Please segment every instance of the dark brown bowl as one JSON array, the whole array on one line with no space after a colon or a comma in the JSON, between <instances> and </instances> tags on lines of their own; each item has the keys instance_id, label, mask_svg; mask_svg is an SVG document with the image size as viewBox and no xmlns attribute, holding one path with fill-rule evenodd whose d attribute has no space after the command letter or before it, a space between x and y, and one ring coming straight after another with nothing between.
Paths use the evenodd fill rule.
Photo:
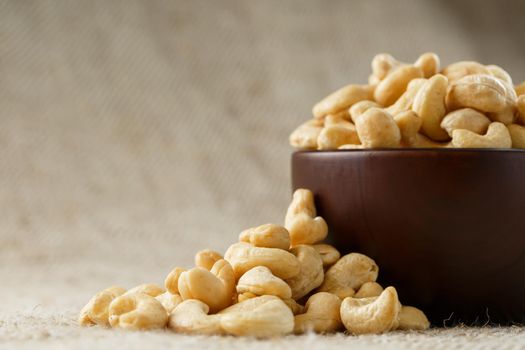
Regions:
<instances>
[{"instance_id":1,"label":"dark brown bowl","mask_svg":"<svg viewBox=\"0 0 525 350\"><path fill-rule=\"evenodd\" d=\"M392 285L397 288L402 304L418 306L424 310L434 325L449 325L459 322L470 324L498 323L502 324L525 323L525 150L419 149L355 150L324 152L295 152L292 157L292 189L309 188L315 195L318 214L326 219L330 229L330 240L344 253L355 251L364 253L375 259L380 268L379 281L384 285Z\"/></svg>"}]
</instances>

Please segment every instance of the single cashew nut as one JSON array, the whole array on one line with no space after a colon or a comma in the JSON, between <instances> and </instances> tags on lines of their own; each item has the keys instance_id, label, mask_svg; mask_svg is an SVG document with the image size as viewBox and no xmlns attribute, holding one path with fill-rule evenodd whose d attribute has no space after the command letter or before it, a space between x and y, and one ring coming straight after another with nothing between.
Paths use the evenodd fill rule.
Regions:
<instances>
[{"instance_id":1,"label":"single cashew nut","mask_svg":"<svg viewBox=\"0 0 525 350\"><path fill-rule=\"evenodd\" d=\"M405 147L412 147L417 141L419 129L421 128L422 122L422 118L417 115L414 111L411 110L400 113L394 116L394 120L398 127L400 131L401 137L401 145Z\"/></svg>"},{"instance_id":2,"label":"single cashew nut","mask_svg":"<svg viewBox=\"0 0 525 350\"><path fill-rule=\"evenodd\" d=\"M354 298L361 298L378 297L383 291L384 290L381 285L376 282L365 282L359 289L354 296Z\"/></svg>"},{"instance_id":3,"label":"single cashew nut","mask_svg":"<svg viewBox=\"0 0 525 350\"><path fill-rule=\"evenodd\" d=\"M425 330L430 327L430 323L427 318L425 314L420 310L414 307L410 306L402 306L399 315L399 323L396 329L405 330Z\"/></svg>"},{"instance_id":4,"label":"single cashew nut","mask_svg":"<svg viewBox=\"0 0 525 350\"><path fill-rule=\"evenodd\" d=\"M343 327L340 314L341 300L340 298L333 294L321 292L313 295L309 298L305 306L305 313L301 314L295 316L294 334L300 334L311 331L318 333L328 333L335 332Z\"/></svg>"},{"instance_id":5,"label":"single cashew nut","mask_svg":"<svg viewBox=\"0 0 525 350\"><path fill-rule=\"evenodd\" d=\"M300 272L295 276L289 279L286 279L286 283L290 286L293 299L297 300L308 294L308 293L322 284L324 277L323 262L318 252L313 247L306 245L296 245L289 251L296 256L299 262L300 268Z\"/></svg>"},{"instance_id":6,"label":"single cashew nut","mask_svg":"<svg viewBox=\"0 0 525 350\"><path fill-rule=\"evenodd\" d=\"M453 131L451 146L458 148L510 148L512 144L511 136L507 128L504 124L497 122L493 122L489 126L485 135L479 135L468 130L457 129Z\"/></svg>"},{"instance_id":7,"label":"single cashew nut","mask_svg":"<svg viewBox=\"0 0 525 350\"><path fill-rule=\"evenodd\" d=\"M290 287L286 282L272 274L271 270L264 266L257 266L244 273L239 280L236 288L238 293L251 293L257 296L264 295L274 295L283 299L287 299L292 297L292 292Z\"/></svg>"},{"instance_id":8,"label":"single cashew nut","mask_svg":"<svg viewBox=\"0 0 525 350\"><path fill-rule=\"evenodd\" d=\"M376 263L371 258L359 253L351 253L342 257L332 266L327 270L323 284L319 287L318 291L333 293L341 297L346 296L340 292L350 289L353 291L358 290L365 282L375 282L377 278L379 269ZM350 297L353 293L348 293Z\"/></svg>"},{"instance_id":9,"label":"single cashew nut","mask_svg":"<svg viewBox=\"0 0 525 350\"><path fill-rule=\"evenodd\" d=\"M453 110L468 107L476 109L482 112L501 112L507 105L507 93L505 87L500 80L492 76L479 74L475 75L469 75L455 81L450 86L446 98L447 110Z\"/></svg>"},{"instance_id":10,"label":"single cashew nut","mask_svg":"<svg viewBox=\"0 0 525 350\"><path fill-rule=\"evenodd\" d=\"M192 334L198 334L215 335L224 334L220 326L220 315L208 315L209 309L208 305L198 300L189 299L182 302L174 309L170 315L168 323L169 328L176 332Z\"/></svg>"},{"instance_id":11,"label":"single cashew nut","mask_svg":"<svg viewBox=\"0 0 525 350\"><path fill-rule=\"evenodd\" d=\"M300 244L314 244L326 238L328 231L328 227L325 221L322 217L316 216L316 211L313 194L310 190L302 189L297 189L293 195L292 201L287 210L285 221L285 226L288 230L290 234L291 244L293 246Z\"/></svg>"},{"instance_id":12,"label":"single cashew nut","mask_svg":"<svg viewBox=\"0 0 525 350\"><path fill-rule=\"evenodd\" d=\"M419 91L426 83L427 79L422 78L412 79L408 85L406 90L398 99L395 103L385 109L389 113L394 116L400 113L411 110L413 103L415 97Z\"/></svg>"},{"instance_id":13,"label":"single cashew nut","mask_svg":"<svg viewBox=\"0 0 525 350\"><path fill-rule=\"evenodd\" d=\"M400 146L401 136L400 131L393 118L389 113L382 109L376 108L370 108L356 120L356 129L362 145L366 148L392 148Z\"/></svg>"},{"instance_id":14,"label":"single cashew nut","mask_svg":"<svg viewBox=\"0 0 525 350\"><path fill-rule=\"evenodd\" d=\"M249 243L257 247L276 248L288 250L290 246L290 235L285 227L273 224L266 224L245 230L239 235L239 241Z\"/></svg>"},{"instance_id":15,"label":"single cashew nut","mask_svg":"<svg viewBox=\"0 0 525 350\"><path fill-rule=\"evenodd\" d=\"M421 68L410 65L404 65L397 68L390 73L380 82L378 84L374 92L374 99L383 106L387 107L395 103L398 98L405 92L410 81L414 79L424 77Z\"/></svg>"},{"instance_id":16,"label":"single cashew nut","mask_svg":"<svg viewBox=\"0 0 525 350\"><path fill-rule=\"evenodd\" d=\"M178 287L178 280L181 274L187 270L180 267L176 267L169 273L165 280L164 284L167 291L173 294L179 294Z\"/></svg>"},{"instance_id":17,"label":"single cashew nut","mask_svg":"<svg viewBox=\"0 0 525 350\"><path fill-rule=\"evenodd\" d=\"M324 127L318 137L317 143L319 150L331 150L338 149L341 145L350 144L360 144L360 141L358 135L354 126L337 124L335 125L329 125Z\"/></svg>"},{"instance_id":18,"label":"single cashew nut","mask_svg":"<svg viewBox=\"0 0 525 350\"><path fill-rule=\"evenodd\" d=\"M117 297L125 293L126 291L123 287L114 286L105 289L95 294L81 310L78 321L81 326L91 326L96 324L105 327L109 326L108 317L109 319L108 309L111 302Z\"/></svg>"},{"instance_id":19,"label":"single cashew nut","mask_svg":"<svg viewBox=\"0 0 525 350\"><path fill-rule=\"evenodd\" d=\"M155 297L162 305L164 307L168 314L170 314L183 300L181 296L177 294L171 294L170 292L166 292L164 293L159 295Z\"/></svg>"},{"instance_id":20,"label":"single cashew nut","mask_svg":"<svg viewBox=\"0 0 525 350\"><path fill-rule=\"evenodd\" d=\"M366 298L358 299L349 297L343 300L340 311L342 321L346 329L351 333L356 335L363 334L378 334L389 331L397 325L399 315L401 308L395 288L389 287L383 291L379 297Z\"/></svg>"},{"instance_id":21,"label":"single cashew nut","mask_svg":"<svg viewBox=\"0 0 525 350\"><path fill-rule=\"evenodd\" d=\"M512 147L515 148L521 148L521 149L525 148L525 126L523 126L516 124L512 124L507 126L512 142Z\"/></svg>"},{"instance_id":22,"label":"single cashew nut","mask_svg":"<svg viewBox=\"0 0 525 350\"><path fill-rule=\"evenodd\" d=\"M436 74L440 69L440 60L438 56L434 53L424 53L418 58L414 64L415 67L419 67L423 72L423 76L426 78L429 78Z\"/></svg>"},{"instance_id":23,"label":"single cashew nut","mask_svg":"<svg viewBox=\"0 0 525 350\"><path fill-rule=\"evenodd\" d=\"M414 99L412 109L422 120L421 131L427 136L437 141L442 141L447 140L450 136L439 126L446 112L445 101L445 97L447 92L448 82L447 78L440 74L438 74L431 77L418 92Z\"/></svg>"},{"instance_id":24,"label":"single cashew nut","mask_svg":"<svg viewBox=\"0 0 525 350\"><path fill-rule=\"evenodd\" d=\"M178 290L183 300L194 299L200 300L209 306L211 312L215 313L223 309L232 304L235 287L235 278L232 266L225 260L221 259L216 262L210 271L203 268L197 267L182 273L178 280Z\"/></svg>"},{"instance_id":25,"label":"single cashew nut","mask_svg":"<svg viewBox=\"0 0 525 350\"><path fill-rule=\"evenodd\" d=\"M354 123L357 119L360 116L368 110L368 109L376 107L378 108L382 107L377 103L373 101L365 100L357 103L350 107L349 112L351 118Z\"/></svg>"},{"instance_id":26,"label":"single cashew nut","mask_svg":"<svg viewBox=\"0 0 525 350\"><path fill-rule=\"evenodd\" d=\"M449 113L444 117L441 123L441 127L452 137L453 131L457 129L463 129L471 131L477 134L484 134L490 124L490 119L483 114L473 109L469 108L464 108Z\"/></svg>"},{"instance_id":27,"label":"single cashew nut","mask_svg":"<svg viewBox=\"0 0 525 350\"><path fill-rule=\"evenodd\" d=\"M313 119L306 122L298 127L290 134L289 141L290 145L295 148L303 150L315 150L317 147L317 140L320 133L324 125L324 121L321 119Z\"/></svg>"},{"instance_id":28,"label":"single cashew nut","mask_svg":"<svg viewBox=\"0 0 525 350\"><path fill-rule=\"evenodd\" d=\"M369 79L369 84L377 84L382 80L393 70L401 65L402 63L389 54L383 53L381 54L377 54L373 59L371 63L372 73Z\"/></svg>"},{"instance_id":29,"label":"single cashew nut","mask_svg":"<svg viewBox=\"0 0 525 350\"><path fill-rule=\"evenodd\" d=\"M372 99L374 87L370 85L356 85L352 84L343 87L328 96L315 105L312 112L315 118L321 118L329 114L334 114L346 109L346 110L356 103L363 100L370 100Z\"/></svg>"},{"instance_id":30,"label":"single cashew nut","mask_svg":"<svg viewBox=\"0 0 525 350\"><path fill-rule=\"evenodd\" d=\"M486 67L490 74L498 78L503 81L507 82L508 84L512 85L513 83L512 79L509 73L499 66L495 65L488 65Z\"/></svg>"},{"instance_id":31,"label":"single cashew nut","mask_svg":"<svg viewBox=\"0 0 525 350\"><path fill-rule=\"evenodd\" d=\"M225 254L225 259L232 265L236 278L240 278L244 273L253 268L259 266L265 266L271 270L274 275L282 279L290 278L298 274L300 270L299 262L295 256L289 252L282 249L274 248L267 248L255 247L250 244L244 242L236 243L229 247Z\"/></svg>"},{"instance_id":32,"label":"single cashew nut","mask_svg":"<svg viewBox=\"0 0 525 350\"><path fill-rule=\"evenodd\" d=\"M168 320L168 314L162 304L154 297L144 293L136 293L134 294L124 294L114 299L109 306L109 323L114 328L120 328L128 330L140 330L164 328Z\"/></svg>"},{"instance_id":33,"label":"single cashew nut","mask_svg":"<svg viewBox=\"0 0 525 350\"><path fill-rule=\"evenodd\" d=\"M466 76L478 74L491 74L488 68L481 64L477 62L473 61L461 61L451 64L443 69L442 74L446 76L450 82L461 79Z\"/></svg>"},{"instance_id":34,"label":"single cashew nut","mask_svg":"<svg viewBox=\"0 0 525 350\"><path fill-rule=\"evenodd\" d=\"M327 244L316 244L311 246L317 251L317 253L320 255L323 265L324 268L328 268L334 264L338 261L340 257L340 253L336 248L331 245Z\"/></svg>"},{"instance_id":35,"label":"single cashew nut","mask_svg":"<svg viewBox=\"0 0 525 350\"><path fill-rule=\"evenodd\" d=\"M146 294L150 296L155 297L167 291L163 288L155 284L149 284L145 283L147 284L142 284L135 287L129 290L125 293L124 294L126 295L140 293Z\"/></svg>"},{"instance_id":36,"label":"single cashew nut","mask_svg":"<svg viewBox=\"0 0 525 350\"><path fill-rule=\"evenodd\" d=\"M200 251L196 253L195 258L195 264L197 267L201 267L207 269L207 270L211 270L214 264L219 260L223 259L223 258L221 254L215 251L209 249L205 249Z\"/></svg>"},{"instance_id":37,"label":"single cashew nut","mask_svg":"<svg viewBox=\"0 0 525 350\"><path fill-rule=\"evenodd\" d=\"M282 300L277 297L269 295L265 295L246 300L246 301L231 306L223 310L219 314L221 327L226 333L238 336L269 337L273 337L288 334L292 332L294 327L294 319L293 314L290 309Z\"/></svg>"}]
</instances>

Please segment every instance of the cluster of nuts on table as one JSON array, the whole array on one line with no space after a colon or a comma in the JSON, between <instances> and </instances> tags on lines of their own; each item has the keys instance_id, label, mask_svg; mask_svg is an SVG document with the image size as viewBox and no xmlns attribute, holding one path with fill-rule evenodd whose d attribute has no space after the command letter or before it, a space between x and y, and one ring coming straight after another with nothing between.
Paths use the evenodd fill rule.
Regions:
<instances>
[{"instance_id":1,"label":"cluster of nuts on table","mask_svg":"<svg viewBox=\"0 0 525 350\"><path fill-rule=\"evenodd\" d=\"M441 69L439 57L433 53L424 53L412 64L400 62L387 53L374 56L371 64L372 72L366 85L347 85L329 95L313 107L313 118L300 126L290 135L290 144L300 150L322 150L407 147L416 148L525 148L525 82L515 86L510 75L498 65L486 65L473 61L462 61L451 64Z\"/></svg>"},{"instance_id":2,"label":"cluster of nuts on table","mask_svg":"<svg viewBox=\"0 0 525 350\"><path fill-rule=\"evenodd\" d=\"M376 282L379 270L374 260L357 252L343 256L331 245L320 243L326 237L328 230L325 220L317 215L312 191L298 188L286 213L284 226L268 224L245 230L239 235L239 242L230 246L224 255L211 250L199 251L194 258L196 267L189 269L177 267L166 276L164 288L154 284L144 284L128 290L120 287L110 287L96 294L80 312L79 323L84 326L96 325L133 330L160 329L165 328L182 333L268 337L309 332L328 333L346 329L351 334L383 333L393 330L423 330L430 326L423 312L414 307L401 305L395 287L384 288Z\"/></svg>"}]
</instances>

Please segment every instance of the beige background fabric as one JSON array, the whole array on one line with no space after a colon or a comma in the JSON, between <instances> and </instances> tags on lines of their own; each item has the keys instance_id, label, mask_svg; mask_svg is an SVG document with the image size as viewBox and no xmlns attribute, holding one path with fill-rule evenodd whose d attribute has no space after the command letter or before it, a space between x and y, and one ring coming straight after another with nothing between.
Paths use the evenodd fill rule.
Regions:
<instances>
[{"instance_id":1,"label":"beige background fabric","mask_svg":"<svg viewBox=\"0 0 525 350\"><path fill-rule=\"evenodd\" d=\"M452 346L499 345L518 346L525 343L523 328L462 328L366 337L308 336L261 342L247 339L187 337L165 332L125 333L96 329L81 329L74 324L76 313L94 292L114 283L128 287L144 282L160 282L173 266L190 266L195 251L208 247L224 251L242 229L268 222L281 222L290 196L288 133L310 115L311 106L328 93L349 82L366 82L372 55L385 51L410 62L426 51L437 51L445 64L462 58L503 65L517 81L525 80L522 14L525 9L522 1L182 1L34 1L0 0L0 347L33 348L94 348L99 347L214 348L283 348L293 346L371 348L387 344L397 348L448 348Z\"/></svg>"}]
</instances>

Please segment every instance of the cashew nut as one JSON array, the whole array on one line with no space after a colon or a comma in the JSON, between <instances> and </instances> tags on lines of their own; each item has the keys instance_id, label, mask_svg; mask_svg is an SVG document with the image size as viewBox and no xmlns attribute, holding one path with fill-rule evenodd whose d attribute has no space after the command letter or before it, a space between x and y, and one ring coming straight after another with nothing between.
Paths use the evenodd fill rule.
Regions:
<instances>
[{"instance_id":1,"label":"cashew nut","mask_svg":"<svg viewBox=\"0 0 525 350\"><path fill-rule=\"evenodd\" d=\"M250 243L254 246L259 247L276 248L288 250L290 246L290 235L285 227L273 224L266 224L245 230L239 235L239 241L242 242Z\"/></svg>"},{"instance_id":2,"label":"cashew nut","mask_svg":"<svg viewBox=\"0 0 525 350\"><path fill-rule=\"evenodd\" d=\"M375 297L358 299L349 297L344 299L340 308L342 322L347 330L351 333L356 335L363 334L379 334L393 329L398 323L398 319L401 308L395 288L389 287L383 291L379 297Z\"/></svg>"},{"instance_id":3,"label":"cashew nut","mask_svg":"<svg viewBox=\"0 0 525 350\"><path fill-rule=\"evenodd\" d=\"M342 324L340 312L341 303L341 299L335 295L325 292L321 292L313 295L309 298L305 306L305 312L295 316L295 320L294 333L301 334L310 331L317 333L329 333L334 332L342 328Z\"/></svg>"},{"instance_id":4,"label":"cashew nut","mask_svg":"<svg viewBox=\"0 0 525 350\"><path fill-rule=\"evenodd\" d=\"M422 123L422 118L417 115L414 111L410 110L399 113L394 116L394 120L398 127L400 131L401 139L401 145L405 147L413 147L416 143L419 135L418 132L421 127Z\"/></svg>"},{"instance_id":5,"label":"cashew nut","mask_svg":"<svg viewBox=\"0 0 525 350\"><path fill-rule=\"evenodd\" d=\"M176 267L169 273L164 282L166 290L171 293L174 294L179 294L178 285L178 281L181 274L186 271L186 270L180 267Z\"/></svg>"},{"instance_id":6,"label":"cashew nut","mask_svg":"<svg viewBox=\"0 0 525 350\"><path fill-rule=\"evenodd\" d=\"M145 283L147 284L142 284L135 287L131 289L124 293L126 295L138 293L141 293L146 294L150 296L155 297L165 292L165 289L155 284L149 284Z\"/></svg>"},{"instance_id":7,"label":"cashew nut","mask_svg":"<svg viewBox=\"0 0 525 350\"><path fill-rule=\"evenodd\" d=\"M376 281L379 269L376 263L371 258L359 253L351 253L342 257L332 266L326 271L324 281L317 291L325 292L329 292L337 295L341 298L354 295L354 291L359 289L364 283Z\"/></svg>"},{"instance_id":8,"label":"cashew nut","mask_svg":"<svg viewBox=\"0 0 525 350\"><path fill-rule=\"evenodd\" d=\"M493 122L489 126L485 135L479 135L471 131L459 129L453 131L451 146L459 148L509 148L512 144L511 136L507 128L504 124L497 122Z\"/></svg>"},{"instance_id":9,"label":"cashew nut","mask_svg":"<svg viewBox=\"0 0 525 350\"><path fill-rule=\"evenodd\" d=\"M307 150L315 150L317 147L317 140L320 133L323 128L324 123L322 119L313 119L304 123L298 127L290 134L289 141L290 145L298 149Z\"/></svg>"},{"instance_id":10,"label":"cashew nut","mask_svg":"<svg viewBox=\"0 0 525 350\"><path fill-rule=\"evenodd\" d=\"M505 87L500 80L492 76L479 74L475 75L469 75L455 81L450 86L446 98L447 109L451 110L468 107L476 109L482 112L501 112L507 105L507 93Z\"/></svg>"},{"instance_id":11,"label":"cashew nut","mask_svg":"<svg viewBox=\"0 0 525 350\"><path fill-rule=\"evenodd\" d=\"M235 287L235 279L234 272L231 265L225 260L221 259L216 262L210 271L203 268L197 267L182 273L178 280L178 290L183 300L194 299L200 300L209 306L211 312L215 313L232 304Z\"/></svg>"},{"instance_id":12,"label":"cashew nut","mask_svg":"<svg viewBox=\"0 0 525 350\"><path fill-rule=\"evenodd\" d=\"M449 136L440 126L441 121L445 115L446 111L445 102L445 98L447 91L448 81L446 77L440 74L436 74L429 79L420 89L414 99L412 109L422 120L421 131L427 136L434 140L441 141L447 140Z\"/></svg>"},{"instance_id":13,"label":"cashew nut","mask_svg":"<svg viewBox=\"0 0 525 350\"><path fill-rule=\"evenodd\" d=\"M176 307L169 316L168 327L176 332L194 334L218 335L223 333L220 324L220 315L208 315L209 309L208 305L198 300L189 299L191 300L185 300Z\"/></svg>"},{"instance_id":14,"label":"cashew nut","mask_svg":"<svg viewBox=\"0 0 525 350\"><path fill-rule=\"evenodd\" d=\"M394 116L402 112L411 110L413 103L415 97L419 91L426 83L427 79L422 78L412 79L408 85L406 90L398 99L395 103L385 109L387 112Z\"/></svg>"},{"instance_id":15,"label":"cashew nut","mask_svg":"<svg viewBox=\"0 0 525 350\"><path fill-rule=\"evenodd\" d=\"M293 299L297 300L308 294L308 293L322 284L324 276L323 265L322 259L315 249L307 245L296 245L289 251L296 256L300 266L300 272L295 276L286 280L291 289Z\"/></svg>"},{"instance_id":16,"label":"cashew nut","mask_svg":"<svg viewBox=\"0 0 525 350\"><path fill-rule=\"evenodd\" d=\"M347 85L334 92L319 102L314 106L312 111L315 118L321 118L329 114L334 114L349 108L357 102L364 100L370 100L372 99L374 87L370 85Z\"/></svg>"},{"instance_id":17,"label":"cashew nut","mask_svg":"<svg viewBox=\"0 0 525 350\"><path fill-rule=\"evenodd\" d=\"M354 296L354 298L361 298L378 297L383 291L383 289L381 285L376 282L365 282L359 289Z\"/></svg>"},{"instance_id":18,"label":"cashew nut","mask_svg":"<svg viewBox=\"0 0 525 350\"><path fill-rule=\"evenodd\" d=\"M466 76L478 74L487 74L485 75L491 74L488 68L481 64L477 62L473 61L461 61L451 64L443 69L442 74L446 76L450 82L460 79Z\"/></svg>"},{"instance_id":19,"label":"cashew nut","mask_svg":"<svg viewBox=\"0 0 525 350\"><path fill-rule=\"evenodd\" d=\"M366 148L391 148L400 146L401 137L399 129L391 115L383 109L375 108L370 108L357 119L355 126L362 145Z\"/></svg>"},{"instance_id":20,"label":"cashew nut","mask_svg":"<svg viewBox=\"0 0 525 350\"><path fill-rule=\"evenodd\" d=\"M379 82L374 92L374 99L382 105L387 107L393 104L406 90L409 83L412 79L424 77L421 68L410 65L403 65L393 70L383 80Z\"/></svg>"},{"instance_id":21,"label":"cashew nut","mask_svg":"<svg viewBox=\"0 0 525 350\"><path fill-rule=\"evenodd\" d=\"M369 78L369 84L377 84L382 80L394 69L400 66L402 63L389 54L384 53L382 54L377 54L373 59L371 63L372 73Z\"/></svg>"},{"instance_id":22,"label":"cashew nut","mask_svg":"<svg viewBox=\"0 0 525 350\"><path fill-rule=\"evenodd\" d=\"M473 109L469 108L464 108L449 113L444 117L441 123L441 126L451 137L454 130L459 129L463 129L471 131L477 134L484 134L490 124L490 119L483 114Z\"/></svg>"},{"instance_id":23,"label":"cashew nut","mask_svg":"<svg viewBox=\"0 0 525 350\"><path fill-rule=\"evenodd\" d=\"M436 74L440 68L440 60L438 56L434 53L424 53L418 58L414 64L415 67L419 67L423 71L423 75L425 78L429 78Z\"/></svg>"},{"instance_id":24,"label":"cashew nut","mask_svg":"<svg viewBox=\"0 0 525 350\"><path fill-rule=\"evenodd\" d=\"M173 294L169 292L165 292L165 293L159 295L155 297L162 305L166 310L168 314L183 301L181 296L177 294Z\"/></svg>"},{"instance_id":25,"label":"cashew nut","mask_svg":"<svg viewBox=\"0 0 525 350\"><path fill-rule=\"evenodd\" d=\"M289 285L281 279L273 275L269 268L263 266L257 266L244 273L239 280L236 288L238 293L251 293L257 296L264 295L274 295L283 299L292 298L292 291Z\"/></svg>"},{"instance_id":26,"label":"cashew nut","mask_svg":"<svg viewBox=\"0 0 525 350\"><path fill-rule=\"evenodd\" d=\"M328 231L328 227L325 221L322 217L316 216L316 211L313 194L310 190L302 189L297 189L293 195L292 201L288 208L285 219L285 226L289 232L292 246L300 244L314 244L324 239L327 235Z\"/></svg>"},{"instance_id":27,"label":"cashew nut","mask_svg":"<svg viewBox=\"0 0 525 350\"><path fill-rule=\"evenodd\" d=\"M81 310L78 321L81 326L89 326L94 325L109 326L108 316L108 309L111 302L117 297L125 293L126 291L123 287L114 286L105 289L95 294Z\"/></svg>"},{"instance_id":28,"label":"cashew nut","mask_svg":"<svg viewBox=\"0 0 525 350\"><path fill-rule=\"evenodd\" d=\"M507 126L512 142L512 147L515 148L525 148L525 126L523 126L516 124L512 124Z\"/></svg>"},{"instance_id":29,"label":"cashew nut","mask_svg":"<svg viewBox=\"0 0 525 350\"><path fill-rule=\"evenodd\" d=\"M289 334L293 331L294 325L294 317L292 311L282 300L277 297L269 295L265 295L246 300L246 301L231 306L219 312L221 327L226 333L239 336L271 337Z\"/></svg>"},{"instance_id":30,"label":"cashew nut","mask_svg":"<svg viewBox=\"0 0 525 350\"><path fill-rule=\"evenodd\" d=\"M196 253L195 258L195 264L197 267L201 267L207 269L207 270L211 270L213 266L218 260L223 259L222 255L219 253L210 249L206 249L200 251Z\"/></svg>"},{"instance_id":31,"label":"cashew nut","mask_svg":"<svg viewBox=\"0 0 525 350\"><path fill-rule=\"evenodd\" d=\"M232 265L236 278L240 278L244 273L253 268L259 266L265 266L271 270L274 275L282 279L290 278L298 274L300 270L299 262L295 256L289 252L282 249L274 248L267 248L255 247L250 244L244 242L236 243L229 247L225 254L225 259Z\"/></svg>"},{"instance_id":32,"label":"cashew nut","mask_svg":"<svg viewBox=\"0 0 525 350\"><path fill-rule=\"evenodd\" d=\"M395 329L406 330L424 330L430 328L430 323L427 318L425 314L420 310L414 307L410 306L402 306L399 315L398 321L398 325Z\"/></svg>"},{"instance_id":33,"label":"cashew nut","mask_svg":"<svg viewBox=\"0 0 525 350\"><path fill-rule=\"evenodd\" d=\"M359 144L360 141L355 128L353 125L348 125L336 124L334 125L329 125L324 127L318 137L317 143L319 150L332 150L336 149L342 145L349 144Z\"/></svg>"},{"instance_id":34,"label":"cashew nut","mask_svg":"<svg viewBox=\"0 0 525 350\"><path fill-rule=\"evenodd\" d=\"M352 106L349 110L350 116L354 124L358 117L364 113L369 109L375 107L380 108L381 106L377 103L373 101L365 100L357 103Z\"/></svg>"},{"instance_id":35,"label":"cashew nut","mask_svg":"<svg viewBox=\"0 0 525 350\"><path fill-rule=\"evenodd\" d=\"M320 256L323 263L323 268L327 268L331 266L338 261L340 257L340 253L336 248L331 245L327 244L314 244L316 245L312 245L312 246L317 252Z\"/></svg>"},{"instance_id":36,"label":"cashew nut","mask_svg":"<svg viewBox=\"0 0 525 350\"><path fill-rule=\"evenodd\" d=\"M168 313L160 302L150 295L143 293L137 293L133 294L124 294L114 299L109 306L109 322L112 327L130 330L140 330L164 328L168 320Z\"/></svg>"}]
</instances>

